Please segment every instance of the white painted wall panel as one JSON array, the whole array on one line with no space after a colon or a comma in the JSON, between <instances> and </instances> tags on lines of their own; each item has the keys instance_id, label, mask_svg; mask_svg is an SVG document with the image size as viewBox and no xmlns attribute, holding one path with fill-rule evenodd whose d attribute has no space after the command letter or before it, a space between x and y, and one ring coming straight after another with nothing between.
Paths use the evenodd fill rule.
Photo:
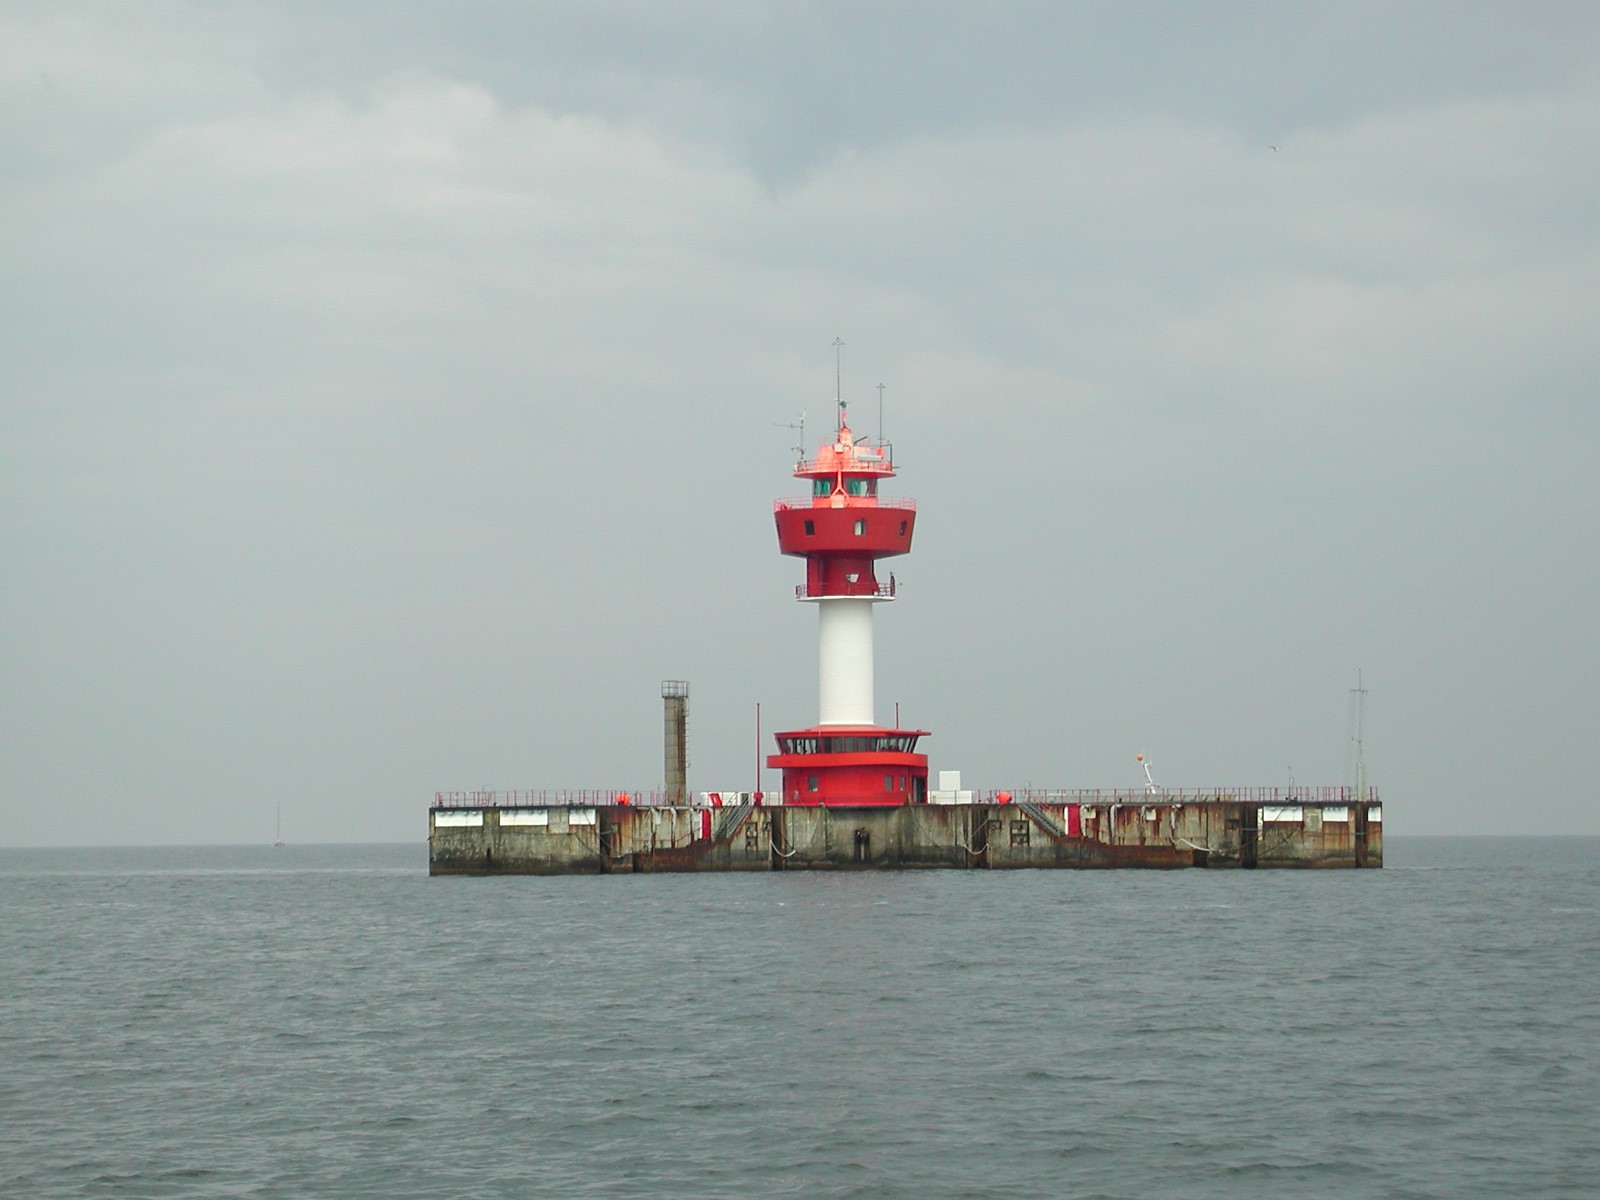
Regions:
<instances>
[{"instance_id":1,"label":"white painted wall panel","mask_svg":"<svg viewBox=\"0 0 1600 1200\"><path fill-rule=\"evenodd\" d=\"M874 725L874 680L872 610L872 600L834 598L819 601L819 725Z\"/></svg>"},{"instance_id":2,"label":"white painted wall panel","mask_svg":"<svg viewBox=\"0 0 1600 1200\"><path fill-rule=\"evenodd\" d=\"M434 813L434 828L455 827L481 827L484 823L482 810L441 810Z\"/></svg>"}]
</instances>

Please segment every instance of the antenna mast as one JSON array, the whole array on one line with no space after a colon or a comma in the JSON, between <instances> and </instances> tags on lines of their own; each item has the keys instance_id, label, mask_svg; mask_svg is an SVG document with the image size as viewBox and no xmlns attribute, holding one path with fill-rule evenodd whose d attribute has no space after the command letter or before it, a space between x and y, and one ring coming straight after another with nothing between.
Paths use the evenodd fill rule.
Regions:
<instances>
[{"instance_id":1,"label":"antenna mast","mask_svg":"<svg viewBox=\"0 0 1600 1200\"><path fill-rule=\"evenodd\" d=\"M836 352L836 402L838 410L838 423L841 430L845 424L845 403L842 398L842 369L841 360L843 341L837 335L832 344Z\"/></svg>"},{"instance_id":2,"label":"antenna mast","mask_svg":"<svg viewBox=\"0 0 1600 1200\"><path fill-rule=\"evenodd\" d=\"M1362 673L1358 668L1358 680L1357 687L1351 690L1352 705L1353 737L1356 758L1355 769L1355 799L1359 804L1366 800L1366 771L1364 757L1364 713L1367 691L1362 684Z\"/></svg>"},{"instance_id":3,"label":"antenna mast","mask_svg":"<svg viewBox=\"0 0 1600 1200\"><path fill-rule=\"evenodd\" d=\"M806 414L803 409L797 416L797 421L788 423L773 423L775 427L785 428L799 431L799 445L792 447L796 454L797 463L804 461L806 447L804 429Z\"/></svg>"},{"instance_id":4,"label":"antenna mast","mask_svg":"<svg viewBox=\"0 0 1600 1200\"><path fill-rule=\"evenodd\" d=\"M877 444L881 447L884 443L883 426L883 411L885 384L881 383L877 387L879 395L878 430Z\"/></svg>"}]
</instances>

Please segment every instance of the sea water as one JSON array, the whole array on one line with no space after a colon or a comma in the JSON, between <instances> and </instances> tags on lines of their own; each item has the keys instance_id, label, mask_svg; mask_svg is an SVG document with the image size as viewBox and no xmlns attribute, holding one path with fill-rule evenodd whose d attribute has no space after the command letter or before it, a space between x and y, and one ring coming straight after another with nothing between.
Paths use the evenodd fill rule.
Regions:
<instances>
[{"instance_id":1,"label":"sea water","mask_svg":"<svg viewBox=\"0 0 1600 1200\"><path fill-rule=\"evenodd\" d=\"M429 879L424 846L0 851L0 1195L7 1197L1284 1197L1593 1197L1600 1194L1600 839L1390 839L1384 871L1040 871Z\"/></svg>"}]
</instances>

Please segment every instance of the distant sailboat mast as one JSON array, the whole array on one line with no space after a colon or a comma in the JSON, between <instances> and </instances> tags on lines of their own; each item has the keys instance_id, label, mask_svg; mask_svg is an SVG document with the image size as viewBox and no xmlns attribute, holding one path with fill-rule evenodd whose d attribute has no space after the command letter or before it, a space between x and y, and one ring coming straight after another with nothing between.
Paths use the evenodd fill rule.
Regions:
<instances>
[{"instance_id":1,"label":"distant sailboat mast","mask_svg":"<svg viewBox=\"0 0 1600 1200\"><path fill-rule=\"evenodd\" d=\"M281 802L276 805L276 832L274 846L279 847L285 846L281 834Z\"/></svg>"}]
</instances>

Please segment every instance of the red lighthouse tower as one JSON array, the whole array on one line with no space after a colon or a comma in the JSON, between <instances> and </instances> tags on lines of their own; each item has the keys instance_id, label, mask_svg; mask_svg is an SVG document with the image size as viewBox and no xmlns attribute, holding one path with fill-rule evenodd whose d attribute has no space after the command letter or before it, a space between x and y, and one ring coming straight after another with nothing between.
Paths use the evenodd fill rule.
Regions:
<instances>
[{"instance_id":1,"label":"red lighthouse tower","mask_svg":"<svg viewBox=\"0 0 1600 1200\"><path fill-rule=\"evenodd\" d=\"M775 734L779 750L766 764L782 770L782 798L785 805L879 806L926 802L928 757L915 751L925 731L888 728L874 722L873 605L895 599L893 576L886 585L876 578L876 561L909 552L916 518L915 501L881 497L879 483L895 476L891 453L852 434L842 400L834 439L820 447L814 460L798 462L793 475L809 482L810 496L775 503L775 520L781 553L806 559L806 582L796 588L797 601L816 605L819 618L819 713L816 727Z\"/></svg>"}]
</instances>

